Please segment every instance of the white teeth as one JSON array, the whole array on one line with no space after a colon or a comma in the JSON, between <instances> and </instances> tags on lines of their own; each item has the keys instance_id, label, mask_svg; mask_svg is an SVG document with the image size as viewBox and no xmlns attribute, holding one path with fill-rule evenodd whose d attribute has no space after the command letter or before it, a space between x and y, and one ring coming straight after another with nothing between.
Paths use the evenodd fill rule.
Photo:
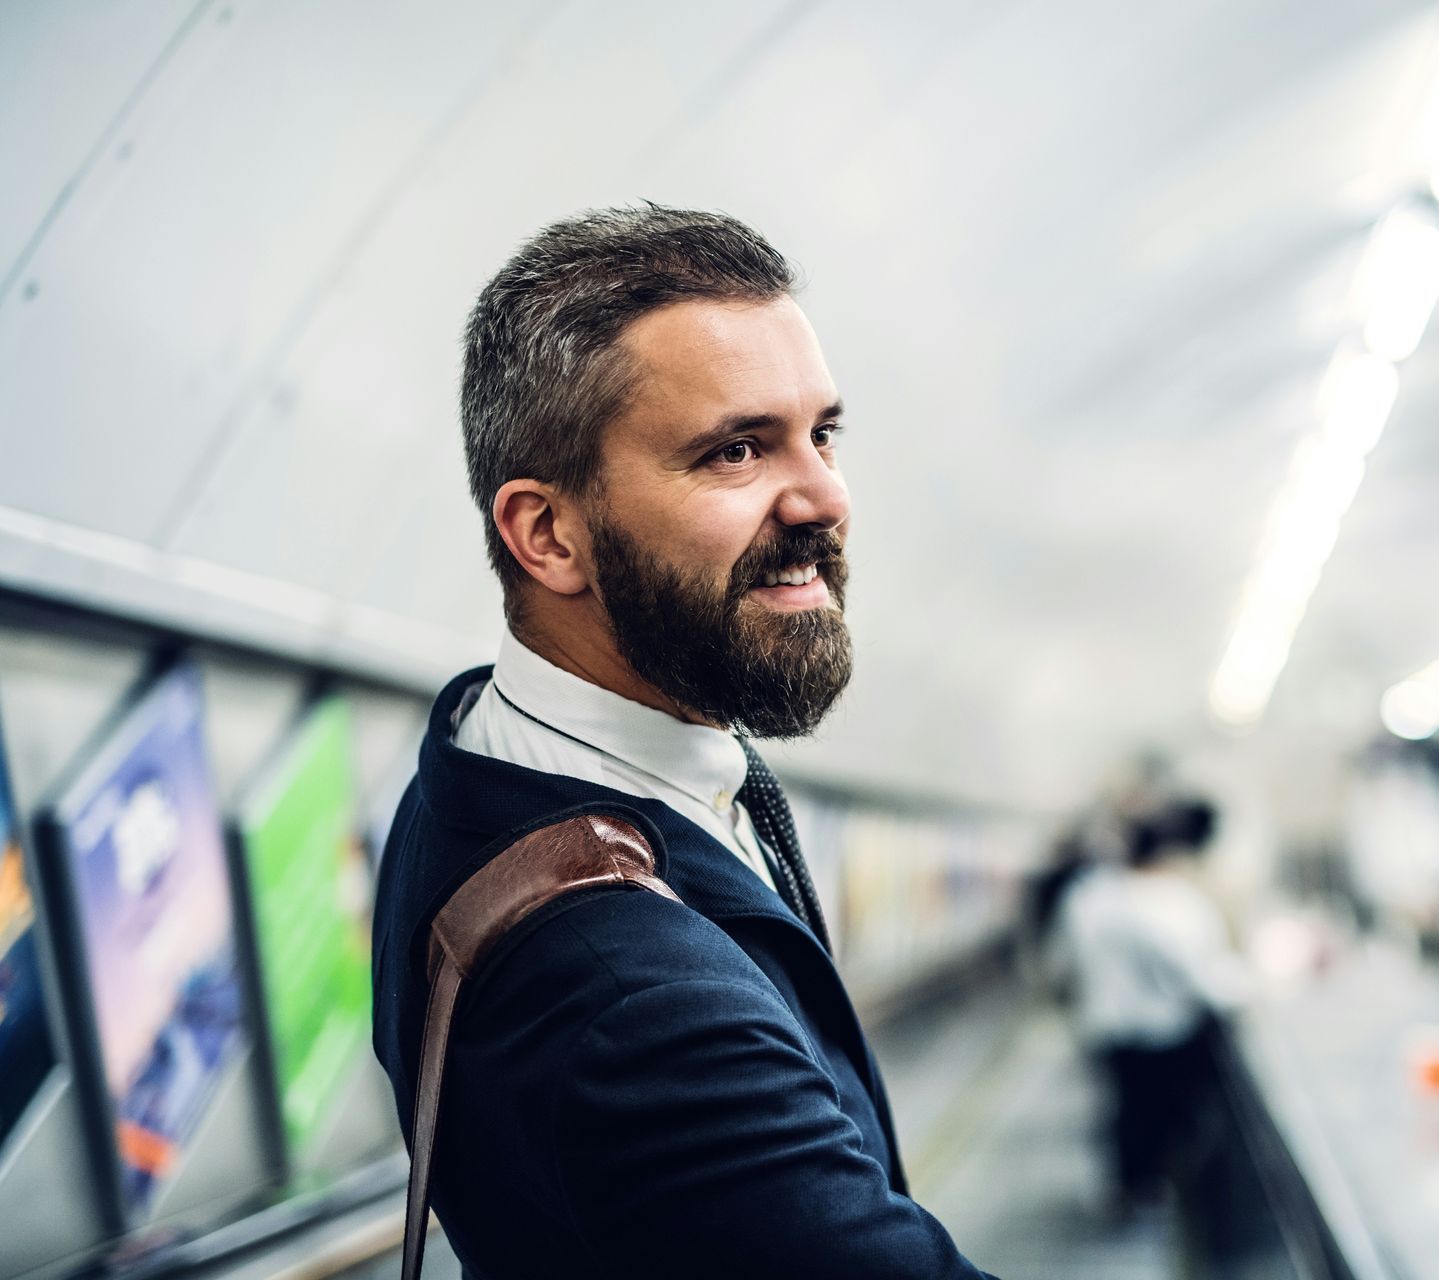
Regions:
<instances>
[{"instance_id":1,"label":"white teeth","mask_svg":"<svg viewBox=\"0 0 1439 1280\"><path fill-rule=\"evenodd\" d=\"M777 573L767 573L762 577L765 587L773 587L779 585L794 585L798 586L808 584L818 575L817 565L812 565L787 569Z\"/></svg>"}]
</instances>

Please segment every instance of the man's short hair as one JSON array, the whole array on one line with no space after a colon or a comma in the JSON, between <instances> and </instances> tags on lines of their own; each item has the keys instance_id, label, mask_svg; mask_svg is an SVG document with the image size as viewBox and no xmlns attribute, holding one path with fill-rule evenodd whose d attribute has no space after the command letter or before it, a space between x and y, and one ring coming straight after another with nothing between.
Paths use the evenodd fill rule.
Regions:
<instances>
[{"instance_id":1,"label":"man's short hair","mask_svg":"<svg viewBox=\"0 0 1439 1280\"><path fill-rule=\"evenodd\" d=\"M795 274L783 256L754 230L726 214L669 208L647 202L639 207L594 210L551 224L522 246L484 287L466 324L461 416L471 492L485 519L489 558L505 589L506 612L513 627L518 621L518 588L527 577L500 537L492 512L496 491L511 478L534 478L579 496L594 493L600 478L599 453L603 428L623 410L634 387L636 371L615 344L629 324L650 311L685 299L770 300L792 292Z\"/></svg>"}]
</instances>

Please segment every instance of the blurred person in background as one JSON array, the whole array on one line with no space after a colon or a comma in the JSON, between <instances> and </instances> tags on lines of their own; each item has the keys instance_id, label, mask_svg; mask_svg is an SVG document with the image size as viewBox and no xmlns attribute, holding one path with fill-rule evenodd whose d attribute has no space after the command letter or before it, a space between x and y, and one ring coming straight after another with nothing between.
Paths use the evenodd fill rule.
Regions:
<instances>
[{"instance_id":1,"label":"blurred person in background","mask_svg":"<svg viewBox=\"0 0 1439 1280\"><path fill-rule=\"evenodd\" d=\"M1124 861L1127 855L1128 808L1125 795L1106 796L1064 828L1050 848L1046 862L1028 883L1024 903L1023 954L1033 982L1058 1003L1069 1006L1073 999L1074 970L1063 928L1065 902L1073 889L1095 873Z\"/></svg>"},{"instance_id":2,"label":"blurred person in background","mask_svg":"<svg viewBox=\"0 0 1439 1280\"><path fill-rule=\"evenodd\" d=\"M1070 890L1096 868L1123 862L1127 858L1129 826L1136 816L1154 811L1169 790L1169 762L1161 752L1148 747L1123 764L1095 804L1064 829L1051 848L1046 863L1029 884L1024 915L1028 936L1057 991L1063 993L1071 976L1062 961L1050 964L1047 957L1055 945L1055 934L1061 918L1061 910Z\"/></svg>"},{"instance_id":3,"label":"blurred person in background","mask_svg":"<svg viewBox=\"0 0 1439 1280\"><path fill-rule=\"evenodd\" d=\"M1030 884L1025 913L1029 928L1039 946L1043 946L1049 938L1058 920L1064 901L1072 887L1094 866L1095 858L1082 828L1076 827L1066 831L1052 847L1047 863Z\"/></svg>"},{"instance_id":4,"label":"blurred person in background","mask_svg":"<svg viewBox=\"0 0 1439 1280\"><path fill-rule=\"evenodd\" d=\"M1206 800L1176 798L1129 822L1126 863L1093 867L1073 885L1060 908L1062 943L1071 967L1076 1021L1082 1040L1105 1074L1109 1095L1108 1135L1113 1183L1111 1210L1120 1217L1160 1201L1166 1178L1193 1164L1213 1124L1217 1102L1213 1039L1221 1021L1241 1003L1246 984L1243 965L1232 948L1225 919L1199 881L1195 866L1213 837L1217 813Z\"/></svg>"},{"instance_id":5,"label":"blurred person in background","mask_svg":"<svg viewBox=\"0 0 1439 1280\"><path fill-rule=\"evenodd\" d=\"M1021 961L1033 985L1061 1005L1069 1005L1073 998L1073 969L1061 931L1064 905L1070 892L1104 860L1105 852L1103 843L1096 845L1092 822L1080 821L1065 829L1049 850L1046 862L1028 883L1023 906Z\"/></svg>"}]
</instances>

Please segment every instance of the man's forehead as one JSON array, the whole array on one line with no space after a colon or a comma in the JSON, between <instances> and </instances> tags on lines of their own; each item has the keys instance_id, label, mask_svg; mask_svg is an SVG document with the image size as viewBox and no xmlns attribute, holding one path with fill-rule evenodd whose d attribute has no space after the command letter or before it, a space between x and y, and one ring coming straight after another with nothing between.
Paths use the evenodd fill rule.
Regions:
<instances>
[{"instance_id":1,"label":"man's forehead","mask_svg":"<svg viewBox=\"0 0 1439 1280\"><path fill-rule=\"evenodd\" d=\"M643 316L626 331L624 343L639 366L640 380L631 408L644 418L654 413L670 417L682 407L688 417L714 412L809 416L838 398L810 323L791 298L755 302L696 300L673 304Z\"/></svg>"}]
</instances>

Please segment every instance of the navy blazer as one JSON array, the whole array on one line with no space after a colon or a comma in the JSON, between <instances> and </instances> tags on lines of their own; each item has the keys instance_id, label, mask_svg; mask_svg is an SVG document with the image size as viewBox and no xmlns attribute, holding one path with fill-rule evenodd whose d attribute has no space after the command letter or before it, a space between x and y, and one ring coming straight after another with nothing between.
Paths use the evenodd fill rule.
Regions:
<instances>
[{"instance_id":1,"label":"navy blazer","mask_svg":"<svg viewBox=\"0 0 1439 1280\"><path fill-rule=\"evenodd\" d=\"M937 1221L907 1197L889 1109L875 1062L830 957L784 902L720 843L662 803L479 756L453 745L454 717L467 690L488 680L491 668L457 676L436 700L414 779L399 808L383 858L374 921L374 1047L392 1082L401 1123L409 1140L425 1001L425 949L430 921L456 887L526 831L575 813L606 813L643 829L657 857L657 870L683 903L630 887L581 891L545 908L509 935L457 1008L436 1145L431 1197L451 1244L471 1277L725 1277L729 1280L808 1277L979 1278Z\"/></svg>"}]
</instances>

